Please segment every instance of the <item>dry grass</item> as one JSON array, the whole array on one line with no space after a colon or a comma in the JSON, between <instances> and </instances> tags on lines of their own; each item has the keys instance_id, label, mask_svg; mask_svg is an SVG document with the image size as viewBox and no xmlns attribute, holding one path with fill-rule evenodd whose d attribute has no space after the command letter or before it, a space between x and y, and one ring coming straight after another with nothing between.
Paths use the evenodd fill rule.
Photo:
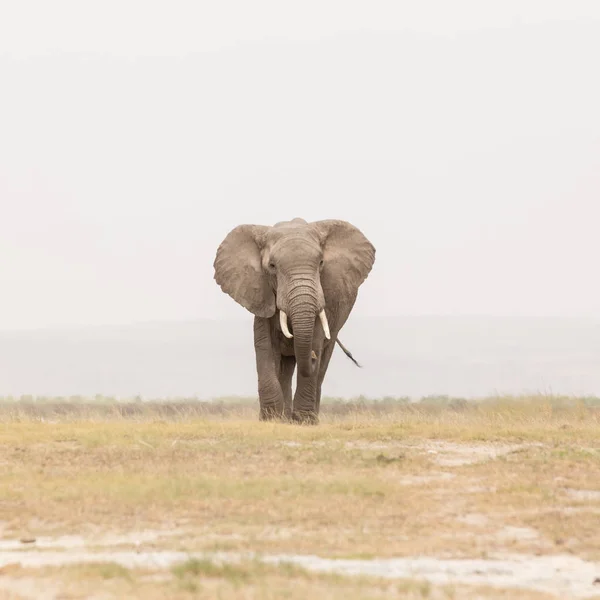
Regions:
<instances>
[{"instance_id":1,"label":"dry grass","mask_svg":"<svg viewBox=\"0 0 600 600\"><path fill-rule=\"evenodd\" d=\"M313 553L333 557L410 556L420 554L480 558L502 551L548 554L570 552L585 558L600 559L600 531L597 526L600 510L600 411L591 400L540 397L494 399L473 403L432 398L416 404L392 401L325 404L321 422L317 427L258 422L255 404L223 402L215 408L199 403L162 404L120 403L0 402L0 537L65 533L89 536L107 531L160 530L172 536L141 543L142 549L163 548L178 550L253 550L265 552ZM159 598L161 588L171 597L269 597L381 598L399 583L377 583L361 588L344 580L267 570L253 573L251 581L237 582L223 572L207 578L175 573L157 583L155 574L107 577L127 597ZM452 598L452 589L408 588L425 584L407 583L406 598ZM521 595L487 591L480 598L544 598L533 593ZM67 580L98 578L70 568Z\"/></svg>"}]
</instances>

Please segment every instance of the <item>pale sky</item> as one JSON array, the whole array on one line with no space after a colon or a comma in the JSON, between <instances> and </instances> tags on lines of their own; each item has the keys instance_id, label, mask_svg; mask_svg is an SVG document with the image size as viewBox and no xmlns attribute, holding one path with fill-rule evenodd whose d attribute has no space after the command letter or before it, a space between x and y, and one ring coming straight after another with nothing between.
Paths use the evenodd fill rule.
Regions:
<instances>
[{"instance_id":1,"label":"pale sky","mask_svg":"<svg viewBox=\"0 0 600 600\"><path fill-rule=\"evenodd\" d=\"M217 245L239 223L270 224L295 217L347 219L360 228L378 249L375 267L360 292L355 315L455 314L600 316L600 70L600 1L415 2L284 1L192 2L17 0L0 4L0 329L250 316L214 284L212 264Z\"/></svg>"}]
</instances>

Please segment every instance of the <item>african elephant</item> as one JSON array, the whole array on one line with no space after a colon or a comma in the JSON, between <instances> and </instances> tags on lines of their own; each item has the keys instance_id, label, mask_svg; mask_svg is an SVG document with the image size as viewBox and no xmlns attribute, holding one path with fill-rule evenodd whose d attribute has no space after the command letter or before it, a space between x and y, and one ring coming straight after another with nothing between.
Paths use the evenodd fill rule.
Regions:
<instances>
[{"instance_id":1,"label":"african elephant","mask_svg":"<svg viewBox=\"0 0 600 600\"><path fill-rule=\"evenodd\" d=\"M254 340L261 421L276 418L290 418L296 422L318 424L322 384L336 343L352 358L336 337L348 318L356 300L359 287L369 275L375 260L375 248L358 228L343 220L323 220L309 223L303 219L296 218L270 226L245 224L235 227L219 245L214 262L214 278L221 289L254 315ZM297 384L292 403L292 379L296 363L298 368Z\"/></svg>"}]
</instances>

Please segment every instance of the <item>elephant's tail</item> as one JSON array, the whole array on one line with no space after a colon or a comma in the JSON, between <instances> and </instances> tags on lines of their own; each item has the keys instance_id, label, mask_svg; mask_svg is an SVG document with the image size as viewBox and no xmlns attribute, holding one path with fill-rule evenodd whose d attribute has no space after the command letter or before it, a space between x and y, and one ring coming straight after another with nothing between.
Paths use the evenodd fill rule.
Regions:
<instances>
[{"instance_id":1,"label":"elephant's tail","mask_svg":"<svg viewBox=\"0 0 600 600\"><path fill-rule=\"evenodd\" d=\"M362 368L360 364L355 360L352 354L342 343L339 339L340 338L336 338L336 341L343 351L354 363L354 364L360 368Z\"/></svg>"}]
</instances>

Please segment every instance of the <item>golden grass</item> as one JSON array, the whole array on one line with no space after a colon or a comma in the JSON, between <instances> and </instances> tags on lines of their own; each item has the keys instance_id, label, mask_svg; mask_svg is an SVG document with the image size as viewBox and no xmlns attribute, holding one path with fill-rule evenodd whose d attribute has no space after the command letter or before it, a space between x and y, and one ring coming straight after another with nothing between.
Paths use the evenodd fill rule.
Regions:
<instances>
[{"instance_id":1,"label":"golden grass","mask_svg":"<svg viewBox=\"0 0 600 600\"><path fill-rule=\"evenodd\" d=\"M4 523L4 537L61 533L89 535L102 531L161 530L176 536L143 543L142 548L167 548L177 550L252 550L262 552L312 553L334 557L409 556L423 554L481 558L503 550L540 554L570 552L586 558L600 559L600 531L597 526L600 510L600 411L585 400L538 397L495 399L469 404L446 402L356 404L324 410L318 427L257 422L256 406L243 405L215 413L188 408L168 413L156 404L129 412L88 405L69 411L13 403L0 404L0 529ZM211 578L170 574L168 581L147 583L147 588L168 586L170 597L272 597L375 598L385 596L395 583L380 583L367 593L342 579L334 586L327 578L269 571L253 573L251 582L236 583L223 572ZM432 588L425 594L415 588L406 592L405 598L452 598L450 589ZM146 588L144 576L138 574L133 580L113 576L121 590ZM540 598L544 595L490 592L484 598ZM241 584L247 595L235 595ZM139 597L160 597L140 592Z\"/></svg>"}]
</instances>

